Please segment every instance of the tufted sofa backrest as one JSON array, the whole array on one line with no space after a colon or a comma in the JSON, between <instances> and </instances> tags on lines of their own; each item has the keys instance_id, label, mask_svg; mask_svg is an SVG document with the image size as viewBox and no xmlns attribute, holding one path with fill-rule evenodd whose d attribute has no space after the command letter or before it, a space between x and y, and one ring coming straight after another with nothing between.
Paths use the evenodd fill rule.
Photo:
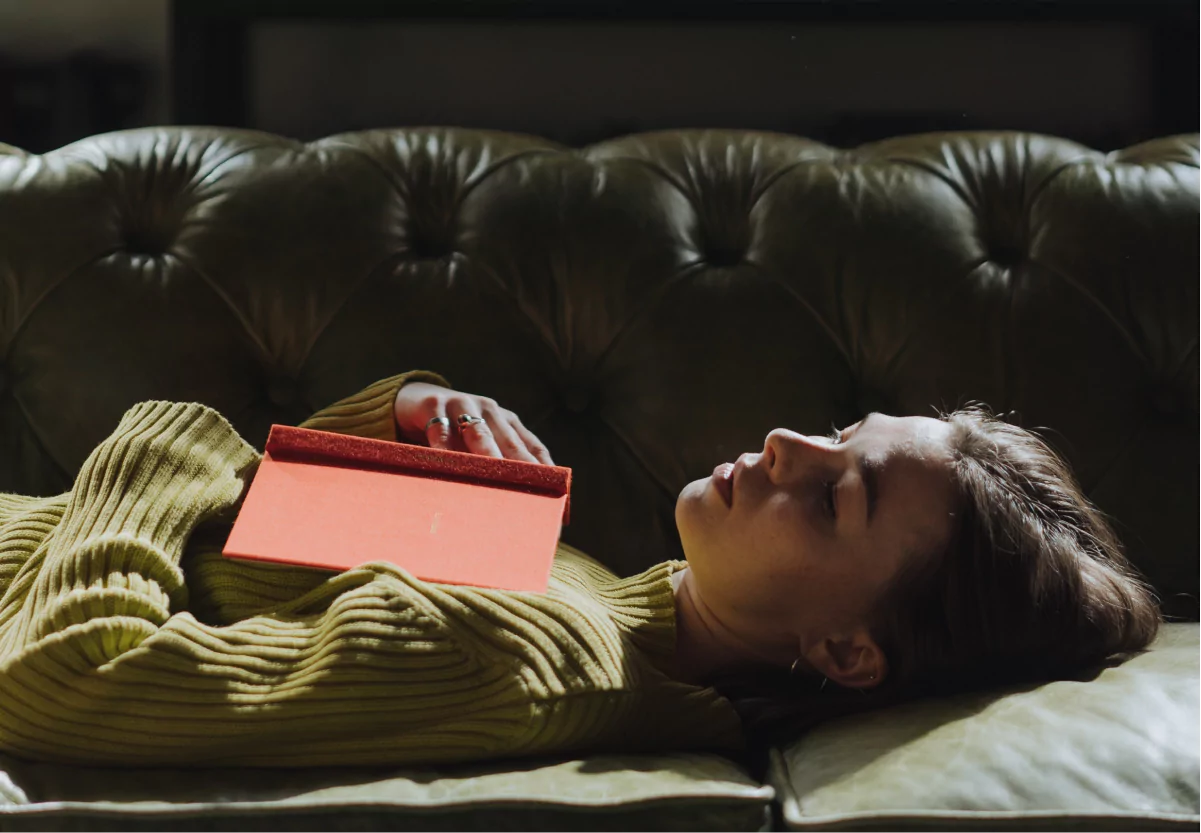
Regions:
<instances>
[{"instance_id":1,"label":"tufted sofa backrest","mask_svg":"<svg viewBox=\"0 0 1201 833\"><path fill-rule=\"evenodd\" d=\"M815 434L873 411L927 415L980 399L1025 427L1042 426L1163 594L1168 611L1196 617L1198 578L1198 142L1195 136L1168 138L1106 155L1053 137L1005 133L917 135L844 151L790 136L737 132L678 132L633 136L574 151L526 136L459 130L376 130L301 144L264 133L168 127L96 136L39 157L0 145L0 491L49 494L65 490L85 457L132 403L152 398L201 401L219 409L260 449L272 422L291 423L381 377L412 368L437 369L460 389L491 396L517 412L575 474L573 521L564 538L626 574L680 553L672 509L680 487L746 450L761 450L766 432L780 425Z\"/></svg>"}]
</instances>

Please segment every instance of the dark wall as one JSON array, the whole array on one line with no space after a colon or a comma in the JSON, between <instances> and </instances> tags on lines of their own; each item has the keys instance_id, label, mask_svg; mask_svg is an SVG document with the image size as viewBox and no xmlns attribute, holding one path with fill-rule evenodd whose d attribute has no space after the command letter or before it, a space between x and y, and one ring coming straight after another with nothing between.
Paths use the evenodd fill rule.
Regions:
<instances>
[{"instance_id":1,"label":"dark wall","mask_svg":"<svg viewBox=\"0 0 1201 833\"><path fill-rule=\"evenodd\" d=\"M925 130L1007 128L1056 134L1100 148L1124 146L1147 138L1199 129L1197 4L1163 0L977 0L970 2L813 0L644 2L414 0L0 0L0 140L40 152L96 132L163 123L256 127L302 138L380 125L444 124L522 131L578 145L633 131L698 126L754 128L798 133L841 145Z\"/></svg>"},{"instance_id":2,"label":"dark wall","mask_svg":"<svg viewBox=\"0 0 1201 833\"><path fill-rule=\"evenodd\" d=\"M169 120L169 0L0 0L0 141L41 152L91 134L120 128L163 123Z\"/></svg>"},{"instance_id":3,"label":"dark wall","mask_svg":"<svg viewBox=\"0 0 1201 833\"><path fill-rule=\"evenodd\" d=\"M516 130L578 144L635 131L683 127L735 127L793 132L844 144L914 131L988 128L1028 130L1069 137L1100 147L1118 147L1155 134L1152 27L1140 23L891 23L519 21L389 22L271 21L251 26L248 41L247 124L305 140L344 130L384 125L449 125Z\"/></svg>"}]
</instances>

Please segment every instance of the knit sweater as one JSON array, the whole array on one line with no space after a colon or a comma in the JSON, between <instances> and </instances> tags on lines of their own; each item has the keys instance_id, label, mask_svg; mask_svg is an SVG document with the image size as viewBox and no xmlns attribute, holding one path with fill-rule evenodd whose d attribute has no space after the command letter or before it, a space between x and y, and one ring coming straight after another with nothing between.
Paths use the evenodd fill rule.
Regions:
<instances>
[{"instance_id":1,"label":"knit sweater","mask_svg":"<svg viewBox=\"0 0 1201 833\"><path fill-rule=\"evenodd\" d=\"M715 690L674 681L665 670L676 641L672 576L684 562L665 562L624 580L569 545L559 544L547 594L534 594L422 582L398 567L378 562L340 573L224 558L220 551L261 457L216 410L197 403L146 401L134 405L85 461L70 492L50 498L0 494L0 751L36 760L90 764L295 766L341 764L434 764L533 754L704 748L737 752L742 742L735 711ZM414 379L446 385L440 376L419 371L382 380L312 416L303 427L396 441L393 401L401 385Z\"/></svg>"}]
</instances>

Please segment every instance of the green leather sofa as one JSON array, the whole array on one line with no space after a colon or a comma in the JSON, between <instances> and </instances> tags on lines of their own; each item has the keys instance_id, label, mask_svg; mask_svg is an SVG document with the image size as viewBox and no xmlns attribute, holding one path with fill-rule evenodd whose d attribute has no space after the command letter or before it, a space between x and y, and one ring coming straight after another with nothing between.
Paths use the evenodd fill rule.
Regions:
<instances>
[{"instance_id":1,"label":"green leather sofa","mask_svg":"<svg viewBox=\"0 0 1201 833\"><path fill-rule=\"evenodd\" d=\"M671 513L677 490L783 425L814 434L873 410L910 415L981 399L1027 427L1043 425L1159 591L1170 621L1153 650L1129 662L1045 685L918 703L825 724L797 740L782 737L761 779L740 762L700 754L613 755L425 770L129 770L51 766L0 757L0 829L56 829L1198 829L1198 137L1171 137L1108 154L1050 137L1011 133L924 135L842 151L797 137L737 132L674 132L628 137L577 150L527 136L443 129L373 130L302 144L259 132L167 127L96 136L40 157L0 145L0 490L41 495L66 491L85 456L134 402L155 398L201 401L219 409L260 449L271 423L294 423L379 377L412 368L438 369L460 388L494 397L518 413L576 475L569 541L626 574L680 553Z\"/></svg>"}]
</instances>

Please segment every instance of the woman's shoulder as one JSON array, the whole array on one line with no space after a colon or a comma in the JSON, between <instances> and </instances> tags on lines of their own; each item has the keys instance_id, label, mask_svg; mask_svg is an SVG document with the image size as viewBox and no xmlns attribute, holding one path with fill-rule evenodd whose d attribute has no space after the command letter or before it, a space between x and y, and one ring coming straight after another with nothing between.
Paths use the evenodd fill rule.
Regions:
<instances>
[{"instance_id":1,"label":"woman's shoulder","mask_svg":"<svg viewBox=\"0 0 1201 833\"><path fill-rule=\"evenodd\" d=\"M662 575L669 576L685 568L687 564L683 561L666 561L655 564L635 576L621 577L603 563L570 544L560 541L557 546L551 575L569 573L588 578L592 582L614 583L635 580L641 577L649 578L653 575L657 579Z\"/></svg>"},{"instance_id":2,"label":"woman's shoulder","mask_svg":"<svg viewBox=\"0 0 1201 833\"><path fill-rule=\"evenodd\" d=\"M685 562L667 561L656 564L637 574L623 577L577 548L560 543L552 570L547 596L547 600L564 604L580 613L591 611L612 624L640 648L657 654L674 648L674 588L671 576L686 566Z\"/></svg>"},{"instance_id":3,"label":"woman's shoulder","mask_svg":"<svg viewBox=\"0 0 1201 833\"><path fill-rule=\"evenodd\" d=\"M554 566L556 570L564 568L573 569L585 569L606 574L611 577L616 578L615 574L599 561L581 550L560 540L557 545L554 561Z\"/></svg>"}]
</instances>

